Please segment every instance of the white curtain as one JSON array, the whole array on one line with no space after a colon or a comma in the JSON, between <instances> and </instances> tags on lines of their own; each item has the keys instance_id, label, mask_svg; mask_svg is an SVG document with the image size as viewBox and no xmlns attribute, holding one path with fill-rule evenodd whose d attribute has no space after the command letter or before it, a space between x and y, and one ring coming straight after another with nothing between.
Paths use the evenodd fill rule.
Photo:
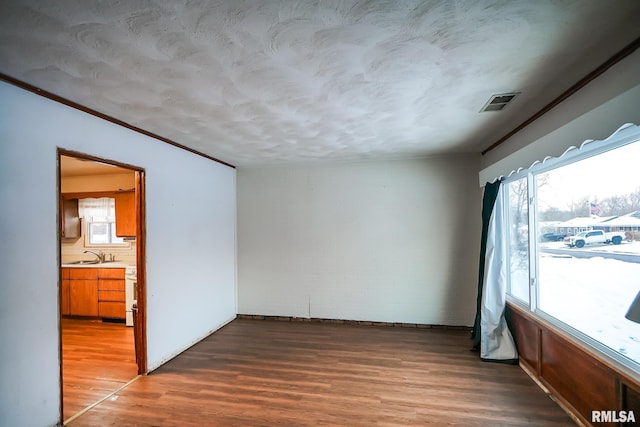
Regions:
<instances>
[{"instance_id":1,"label":"white curtain","mask_svg":"<svg viewBox=\"0 0 640 427\"><path fill-rule=\"evenodd\" d=\"M87 222L115 222L115 198L105 198L84 198L79 200L79 215Z\"/></svg>"},{"instance_id":2,"label":"white curtain","mask_svg":"<svg viewBox=\"0 0 640 427\"><path fill-rule=\"evenodd\" d=\"M480 356L483 360L513 362L517 361L518 355L512 336L507 326L504 314L506 302L507 278L507 237L508 229L505 228L503 203L505 187L500 185L494 207L489 221L485 257L483 287L481 306L480 333Z\"/></svg>"}]
</instances>

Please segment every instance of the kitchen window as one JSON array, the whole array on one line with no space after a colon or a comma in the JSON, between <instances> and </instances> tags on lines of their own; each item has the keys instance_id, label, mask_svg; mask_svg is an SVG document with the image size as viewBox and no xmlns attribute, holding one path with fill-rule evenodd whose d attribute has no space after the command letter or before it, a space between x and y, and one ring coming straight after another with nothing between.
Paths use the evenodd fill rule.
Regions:
<instances>
[{"instance_id":1,"label":"kitchen window","mask_svg":"<svg viewBox=\"0 0 640 427\"><path fill-rule=\"evenodd\" d=\"M82 218L86 228L85 239L85 246L97 246L124 245L128 244L121 238L116 236L115 217L115 198L104 197L102 198L88 198L80 199L78 205L80 217Z\"/></svg>"},{"instance_id":2,"label":"kitchen window","mask_svg":"<svg viewBox=\"0 0 640 427\"><path fill-rule=\"evenodd\" d=\"M612 138L608 141L599 141L571 151L561 157L539 163L504 180L505 216L508 230L507 251L509 259L508 296L513 303L527 306L531 311L634 370L640 373L640 325L624 317L640 288L640 235L633 232L635 225L640 225L640 169L636 163L640 156L640 137L637 130L625 138Z\"/></svg>"}]
</instances>

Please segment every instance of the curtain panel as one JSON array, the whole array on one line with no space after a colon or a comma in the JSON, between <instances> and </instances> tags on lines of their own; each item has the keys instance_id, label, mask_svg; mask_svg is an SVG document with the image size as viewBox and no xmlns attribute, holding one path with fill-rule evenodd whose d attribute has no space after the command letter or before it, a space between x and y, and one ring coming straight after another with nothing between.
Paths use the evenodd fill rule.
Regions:
<instances>
[{"instance_id":1,"label":"curtain panel","mask_svg":"<svg viewBox=\"0 0 640 427\"><path fill-rule=\"evenodd\" d=\"M506 303L507 279L507 237L508 229L504 219L503 198L503 189L500 180L486 184L483 199L481 248L479 265L477 307L472 337L473 349L480 352L481 359L485 361L508 363L518 363L518 355L512 336L507 326L504 314Z\"/></svg>"}]
</instances>

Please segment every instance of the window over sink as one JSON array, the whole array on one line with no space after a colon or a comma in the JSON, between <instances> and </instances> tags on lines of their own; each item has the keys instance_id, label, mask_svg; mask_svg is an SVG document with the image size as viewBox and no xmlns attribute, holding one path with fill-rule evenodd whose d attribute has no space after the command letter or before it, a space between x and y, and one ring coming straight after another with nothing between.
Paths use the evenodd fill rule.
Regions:
<instances>
[{"instance_id":1,"label":"window over sink","mask_svg":"<svg viewBox=\"0 0 640 427\"><path fill-rule=\"evenodd\" d=\"M123 238L116 236L115 198L102 197L100 198L86 198L80 199L78 204L79 214L86 226L85 241L85 246L127 245Z\"/></svg>"}]
</instances>

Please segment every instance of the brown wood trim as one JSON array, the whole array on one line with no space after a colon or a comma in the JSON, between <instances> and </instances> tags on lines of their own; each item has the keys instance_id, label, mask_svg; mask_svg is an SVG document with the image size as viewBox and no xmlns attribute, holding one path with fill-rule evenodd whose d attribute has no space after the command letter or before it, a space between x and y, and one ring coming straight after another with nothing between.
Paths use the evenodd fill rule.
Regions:
<instances>
[{"instance_id":1,"label":"brown wood trim","mask_svg":"<svg viewBox=\"0 0 640 427\"><path fill-rule=\"evenodd\" d=\"M141 134L168 144L213 161L232 168L236 166L176 142L167 138L145 130L121 120L75 102L22 81L0 72L0 80L1 80L25 90L91 115Z\"/></svg>"},{"instance_id":2,"label":"brown wood trim","mask_svg":"<svg viewBox=\"0 0 640 427\"><path fill-rule=\"evenodd\" d=\"M628 56L640 47L640 36L615 54L568 89L514 129L499 139L480 153L484 155L503 143L517 133L544 115L559 104L577 92L617 63Z\"/></svg>"},{"instance_id":3,"label":"brown wood trim","mask_svg":"<svg viewBox=\"0 0 640 427\"><path fill-rule=\"evenodd\" d=\"M640 390L628 385L624 384L622 385L623 392L623 410L633 410L635 414L640 414Z\"/></svg>"},{"instance_id":4,"label":"brown wood trim","mask_svg":"<svg viewBox=\"0 0 640 427\"><path fill-rule=\"evenodd\" d=\"M557 393L549 388L548 384L545 383L544 379L540 378L535 369L521 360L520 362L520 366L525 373L548 395L550 399L557 403L559 407L563 409L564 412L568 414L575 423L580 426L583 425L591 425L583 417L578 414L574 413L573 408L566 400L561 397L557 397Z\"/></svg>"},{"instance_id":5,"label":"brown wood trim","mask_svg":"<svg viewBox=\"0 0 640 427\"><path fill-rule=\"evenodd\" d=\"M539 331L534 339L539 339L539 354L536 369L527 360L520 357L520 363L524 370L534 376L539 385L546 391L563 407L571 412L573 417L577 418L581 424L590 425L591 410L612 410L616 411L637 409L640 413L640 396L637 375L622 368L606 355L599 353L560 329L519 305L508 302L506 316L515 337L531 336L531 324ZM516 344L520 350L517 339Z\"/></svg>"},{"instance_id":6,"label":"brown wood trim","mask_svg":"<svg viewBox=\"0 0 640 427\"><path fill-rule=\"evenodd\" d=\"M56 208L57 240L57 246L58 278L58 298L57 302L58 312L58 342L59 376L59 388L60 404L59 425L63 424L64 405L63 358L63 353L62 318L63 320L62 307L63 294L62 285L63 281L62 256L61 243L63 239L62 232L62 217L60 207ZM58 148L56 156L56 199L59 203L61 196L61 154ZM69 274L70 270L64 269L64 274Z\"/></svg>"},{"instance_id":7,"label":"brown wood trim","mask_svg":"<svg viewBox=\"0 0 640 427\"><path fill-rule=\"evenodd\" d=\"M140 171L144 170L143 168L133 165L126 163L116 161L78 151L70 150L63 148L58 148L59 155L67 156L85 160L98 162L107 164L134 171Z\"/></svg>"},{"instance_id":8,"label":"brown wood trim","mask_svg":"<svg viewBox=\"0 0 640 427\"><path fill-rule=\"evenodd\" d=\"M590 418L592 410L621 410L617 383L619 376L607 366L553 332L545 331L543 335L543 350L541 379L565 399L586 419Z\"/></svg>"},{"instance_id":9,"label":"brown wood trim","mask_svg":"<svg viewBox=\"0 0 640 427\"><path fill-rule=\"evenodd\" d=\"M537 377L536 379L539 386L548 393L551 397L576 423L581 426L592 426L591 422L584 417L580 412L576 410L574 406L560 393L550 384L543 378Z\"/></svg>"},{"instance_id":10,"label":"brown wood trim","mask_svg":"<svg viewBox=\"0 0 640 427\"><path fill-rule=\"evenodd\" d=\"M539 376L541 375L542 369L542 360L543 356L542 341L542 329L538 327L537 336L537 340L538 352L537 356L536 369Z\"/></svg>"},{"instance_id":11,"label":"brown wood trim","mask_svg":"<svg viewBox=\"0 0 640 427\"><path fill-rule=\"evenodd\" d=\"M621 378L617 376L615 381L616 391L615 389L616 395L615 397L616 401L617 407L621 409L622 411L625 407L625 387L624 383L621 379Z\"/></svg>"},{"instance_id":12,"label":"brown wood trim","mask_svg":"<svg viewBox=\"0 0 640 427\"><path fill-rule=\"evenodd\" d=\"M136 255L137 277L137 322L135 330L136 354L139 375L147 374L147 368L146 303L146 207L145 178L145 171L136 171L135 177L136 195Z\"/></svg>"},{"instance_id":13,"label":"brown wood trim","mask_svg":"<svg viewBox=\"0 0 640 427\"><path fill-rule=\"evenodd\" d=\"M605 366L611 370L623 380L626 384L630 384L640 389L640 378L636 378L618 366L607 356L595 350L580 342L569 334L543 319L537 316L529 310L525 310L518 305L507 302L508 309L516 311L520 314L536 324L540 330L540 334L547 332L556 335L571 345L577 350L587 355L592 358L597 362ZM541 354L545 350L540 348Z\"/></svg>"},{"instance_id":14,"label":"brown wood trim","mask_svg":"<svg viewBox=\"0 0 640 427\"><path fill-rule=\"evenodd\" d=\"M520 362L525 362L530 367L539 375L540 369L539 363L540 359L540 338L539 329L536 324L521 316L519 312L511 311L507 311L505 316L512 333L513 337L518 349Z\"/></svg>"},{"instance_id":15,"label":"brown wood trim","mask_svg":"<svg viewBox=\"0 0 640 427\"><path fill-rule=\"evenodd\" d=\"M537 382L539 375L536 366L532 366L526 362L526 360L520 358L519 360L519 364L521 368L527 372L530 376L534 376Z\"/></svg>"}]
</instances>

